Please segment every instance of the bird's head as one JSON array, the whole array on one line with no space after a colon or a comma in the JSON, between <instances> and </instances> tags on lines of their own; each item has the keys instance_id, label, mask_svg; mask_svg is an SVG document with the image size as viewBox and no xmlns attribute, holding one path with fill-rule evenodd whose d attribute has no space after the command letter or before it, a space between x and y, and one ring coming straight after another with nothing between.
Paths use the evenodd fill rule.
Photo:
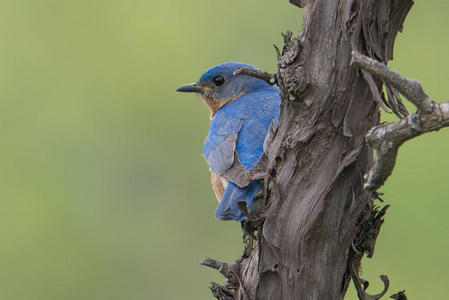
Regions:
<instances>
[{"instance_id":1,"label":"bird's head","mask_svg":"<svg viewBox=\"0 0 449 300\"><path fill-rule=\"evenodd\" d=\"M228 62L213 67L207 70L200 78L198 82L182 86L177 89L178 92L194 92L200 95L205 104L207 105L211 112L211 118L222 107L243 95L247 94L261 88L267 87L271 86L263 80L244 75L234 75L234 71L239 67L243 67L257 69L249 64L234 62Z\"/></svg>"}]
</instances>

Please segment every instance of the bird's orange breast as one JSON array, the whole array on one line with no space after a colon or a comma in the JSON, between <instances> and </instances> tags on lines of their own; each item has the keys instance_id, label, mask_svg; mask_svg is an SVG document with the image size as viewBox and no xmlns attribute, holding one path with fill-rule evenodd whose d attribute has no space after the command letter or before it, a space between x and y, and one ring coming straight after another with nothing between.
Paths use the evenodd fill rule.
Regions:
<instances>
[{"instance_id":1,"label":"bird's orange breast","mask_svg":"<svg viewBox=\"0 0 449 300\"><path fill-rule=\"evenodd\" d=\"M219 175L212 171L211 172L211 181L213 189L217 198L218 202L220 202L224 194L228 181L224 178L220 177Z\"/></svg>"}]
</instances>

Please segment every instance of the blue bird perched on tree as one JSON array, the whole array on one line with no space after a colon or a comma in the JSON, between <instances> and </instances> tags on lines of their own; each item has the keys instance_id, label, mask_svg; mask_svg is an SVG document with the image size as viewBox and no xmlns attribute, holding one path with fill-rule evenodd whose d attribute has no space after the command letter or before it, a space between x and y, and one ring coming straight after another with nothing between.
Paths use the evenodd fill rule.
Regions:
<instances>
[{"instance_id":1,"label":"blue bird perched on tree","mask_svg":"<svg viewBox=\"0 0 449 300\"><path fill-rule=\"evenodd\" d=\"M211 123L209 133L204 143L203 152L211 170L211 179L213 188L219 203L215 213L216 218L223 220L231 220L242 221L245 217L237 206L238 201L245 201L249 210L252 202L261 185L261 181L266 173L267 158L266 153L269 142L273 137L279 122L280 108L281 101L278 88L269 84L263 80L245 75L234 75L234 71L239 67L257 69L252 66L244 63L228 62L210 68L201 76L198 82L178 87L177 92L193 92L199 94L210 110Z\"/></svg>"}]
</instances>

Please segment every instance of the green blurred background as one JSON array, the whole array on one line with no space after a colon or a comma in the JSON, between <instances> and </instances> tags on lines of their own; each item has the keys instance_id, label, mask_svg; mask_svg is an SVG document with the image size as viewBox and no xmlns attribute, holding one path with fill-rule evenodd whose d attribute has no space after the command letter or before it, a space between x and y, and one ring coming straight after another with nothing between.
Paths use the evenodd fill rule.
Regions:
<instances>
[{"instance_id":1,"label":"green blurred background","mask_svg":"<svg viewBox=\"0 0 449 300\"><path fill-rule=\"evenodd\" d=\"M209 122L208 111L196 96L175 93L177 86L197 80L206 68L225 61L245 61L273 73L276 69L276 56L272 44L282 45L281 33L289 29L298 34L301 26L303 11L284 1L212 1L208 0L124 1L3 0L0 6L0 164L1 168L0 215L0 299L212 299L208 286L210 281L225 282L219 273L198 264L206 255L229 263L242 253L240 224L233 222L221 222L212 217L217 204L209 183L209 172L201 153ZM441 299L447 296L449 233L448 203L449 129L417 138L403 146L393 175L383 189L386 202L391 205L372 260L364 260L362 277L371 281L371 293L381 292L379 275L387 274L391 281L390 294L406 288L409 299ZM393 69L422 82L427 93L438 102L447 100L449 37L447 33L449 2L440 0L417 1L406 21L404 31L397 39ZM348 299L356 299L352 286Z\"/></svg>"}]
</instances>

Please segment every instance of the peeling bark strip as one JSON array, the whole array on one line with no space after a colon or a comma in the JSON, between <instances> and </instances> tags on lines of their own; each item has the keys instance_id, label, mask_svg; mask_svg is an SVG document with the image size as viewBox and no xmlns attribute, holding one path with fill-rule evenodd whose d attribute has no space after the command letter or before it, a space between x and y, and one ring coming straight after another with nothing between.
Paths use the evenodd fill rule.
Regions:
<instances>
[{"instance_id":1,"label":"peeling bark strip","mask_svg":"<svg viewBox=\"0 0 449 300\"><path fill-rule=\"evenodd\" d=\"M377 299L386 293L387 284L381 295L370 296L364 292L358 272L363 252L372 257L374 245L386 208L378 211L372 206L377 194L363 189L364 176L373 166L373 150L365 144L365 133L379 124L379 106L382 102L373 91L381 92L382 82L368 72L362 77L358 69L350 67L351 54L354 50L385 64L392 58L394 41L413 2L409 0L394 1L390 0L290 0L292 4L306 8L303 29L297 38L289 31L284 36L284 48L278 54L278 73L274 76L263 71L244 75L257 76L271 83L277 82L281 92L282 102L280 124L268 152L268 174L264 182L265 207L258 213L250 211L251 220L243 228L258 239L254 247L247 247L244 256L225 268L223 263L209 261L207 265L221 270L229 279L225 287L213 286L214 296L221 299L343 299L350 282L353 277L361 299ZM388 102L393 111L406 115L397 92L391 87ZM231 265L235 266L231 275L229 269ZM247 225L252 222L256 228Z\"/></svg>"},{"instance_id":2,"label":"peeling bark strip","mask_svg":"<svg viewBox=\"0 0 449 300\"><path fill-rule=\"evenodd\" d=\"M353 50L351 65L358 67L372 74L395 88L411 102L416 106L417 112L397 122L378 126L369 131L366 137L367 143L376 150L377 156L375 165L365 176L365 184L364 186L366 190L376 190L383 185L386 180L391 174L395 164L399 147L406 141L427 132L436 131L444 127L449 127L449 102L439 103L435 103L427 96L423 90L420 82L415 80L410 80L395 72L390 70L384 65Z\"/></svg>"}]
</instances>

